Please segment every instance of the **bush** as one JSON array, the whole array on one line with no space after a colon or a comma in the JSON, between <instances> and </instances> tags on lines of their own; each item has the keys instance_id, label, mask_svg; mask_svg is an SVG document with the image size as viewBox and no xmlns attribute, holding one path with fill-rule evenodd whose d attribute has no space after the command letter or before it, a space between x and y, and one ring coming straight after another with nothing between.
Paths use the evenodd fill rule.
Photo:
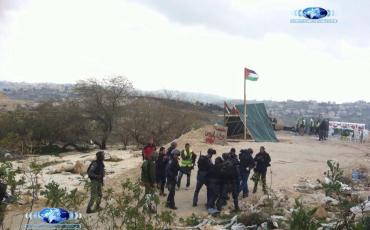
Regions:
<instances>
[{"instance_id":1,"label":"bush","mask_svg":"<svg viewBox=\"0 0 370 230\"><path fill-rule=\"evenodd\" d=\"M174 222L175 216L174 212L168 211L154 212L159 204L159 197L155 194L144 194L143 188L140 185L140 181L133 182L128 179L123 183L121 185L121 192L113 193L113 189L108 189L103 197L102 205L103 204L102 209L98 212L97 217L93 218L90 216L85 216L80 220L83 227L87 229L102 229L103 225L105 229L125 229L130 230L141 229L162 230L169 226Z\"/></svg>"},{"instance_id":2,"label":"bush","mask_svg":"<svg viewBox=\"0 0 370 230\"><path fill-rule=\"evenodd\" d=\"M184 220L184 218L180 218L179 221L186 226L195 226L201 223L202 219L202 218L198 216L193 213L192 214L190 217L186 217Z\"/></svg>"},{"instance_id":3,"label":"bush","mask_svg":"<svg viewBox=\"0 0 370 230\"><path fill-rule=\"evenodd\" d=\"M0 166L0 180L2 183L7 185L10 189L11 195L14 196L18 195L17 193L16 195L16 190L17 186L24 184L24 179L23 177L19 180L16 179L16 174L21 172L18 171L20 170L14 169L13 170L13 166L11 162L2 162Z\"/></svg>"},{"instance_id":4,"label":"bush","mask_svg":"<svg viewBox=\"0 0 370 230\"><path fill-rule=\"evenodd\" d=\"M42 190L40 194L44 196L46 199L46 206L55 207L59 207L63 206L63 207L77 210L86 198L86 195L79 193L77 189L67 192L66 188L61 188L59 184L54 181L53 181L45 185L45 190Z\"/></svg>"},{"instance_id":5,"label":"bush","mask_svg":"<svg viewBox=\"0 0 370 230\"><path fill-rule=\"evenodd\" d=\"M40 194L43 195L47 199L46 204L48 206L55 207L59 207L63 202L63 198L66 194L66 189L60 188L58 184L54 181L53 181L45 185L45 190L42 190Z\"/></svg>"},{"instance_id":6,"label":"bush","mask_svg":"<svg viewBox=\"0 0 370 230\"><path fill-rule=\"evenodd\" d=\"M314 220L313 216L317 209L318 208L308 209L304 208L301 202L297 199L295 201L295 208L289 221L289 225L291 230L316 230L320 225L314 221Z\"/></svg>"},{"instance_id":7,"label":"bush","mask_svg":"<svg viewBox=\"0 0 370 230\"><path fill-rule=\"evenodd\" d=\"M322 185L325 192L326 196L330 196L334 194L337 195L341 193L340 191L341 187L341 180L342 182L344 172L343 171L340 167L339 163L328 159L327 164L329 168L329 169L326 173L327 178L331 181L328 183L319 182L322 184Z\"/></svg>"}]
</instances>

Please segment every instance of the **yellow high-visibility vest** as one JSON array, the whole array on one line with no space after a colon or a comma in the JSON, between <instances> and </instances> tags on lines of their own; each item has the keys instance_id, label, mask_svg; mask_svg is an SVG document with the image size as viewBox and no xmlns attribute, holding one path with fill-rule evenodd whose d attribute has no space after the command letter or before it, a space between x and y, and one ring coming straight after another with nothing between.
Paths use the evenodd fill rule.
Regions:
<instances>
[{"instance_id":1,"label":"yellow high-visibility vest","mask_svg":"<svg viewBox=\"0 0 370 230\"><path fill-rule=\"evenodd\" d=\"M192 154L191 154L192 152L190 148L188 153L185 148L182 152L181 157L183 157L184 154L185 156L185 158L182 158L181 164L181 167L192 167L193 163L192 162Z\"/></svg>"}]
</instances>

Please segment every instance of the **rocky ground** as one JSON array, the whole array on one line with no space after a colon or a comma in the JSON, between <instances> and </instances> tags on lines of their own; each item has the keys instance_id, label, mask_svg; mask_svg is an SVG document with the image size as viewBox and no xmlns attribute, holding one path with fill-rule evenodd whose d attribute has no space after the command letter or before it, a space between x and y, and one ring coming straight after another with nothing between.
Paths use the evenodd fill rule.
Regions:
<instances>
[{"instance_id":1,"label":"rocky ground","mask_svg":"<svg viewBox=\"0 0 370 230\"><path fill-rule=\"evenodd\" d=\"M228 145L222 146L217 145L211 146L203 142L203 129L192 131L180 137L177 141L181 149L187 143L191 144L192 150L198 154L205 154L209 147L216 148L218 156L227 151L232 147L237 149L252 148L256 153L261 145L265 146L266 151L270 153L272 160L272 166L267 179L268 186L271 187L272 195L279 202L275 202L281 210L280 216L275 218L285 218L284 216L294 204L294 198L301 198L304 204L314 207L320 207L337 201L323 195L322 191L315 190L321 186L315 180L324 178L324 173L327 169L326 160L336 160L344 170L346 176L350 178L351 170L359 167L370 169L370 144L360 144L344 142L337 140L329 140L325 142L319 142L316 137L300 136L285 132L278 132L279 143L259 143L248 141L228 141ZM68 189L76 188L83 189L79 181L81 172L85 172L89 163L94 157L94 152L85 154L77 153L70 153L60 157L43 156L35 158L37 162L49 165L42 170L41 184L46 184L53 179ZM109 150L109 159L106 163L107 175L105 188L114 187L119 182L128 177L139 178L141 159L140 152L136 151ZM207 217L205 206L205 187L200 194L198 207L192 207L192 198L196 180L196 168L192 173L190 190L185 190L183 186L176 194L176 206L180 209L176 210L177 217L186 217L194 214ZM242 210L246 212L264 205L265 200L272 197L265 197L259 192L240 201ZM13 207L5 218L6 225L10 227L17 226L17 230L24 210ZM333 218L331 213L320 208L319 218ZM16 162L18 167L26 167L31 159ZM370 195L367 187L363 186L361 196L365 197ZM225 215L230 214L231 205L222 213ZM187 178L183 177L183 184Z\"/></svg>"}]
</instances>

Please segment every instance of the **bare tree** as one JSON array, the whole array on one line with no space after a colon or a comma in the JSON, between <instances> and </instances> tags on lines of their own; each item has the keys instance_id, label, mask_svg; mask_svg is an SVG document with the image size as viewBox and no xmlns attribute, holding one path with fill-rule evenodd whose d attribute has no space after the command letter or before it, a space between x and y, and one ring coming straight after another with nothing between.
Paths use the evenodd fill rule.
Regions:
<instances>
[{"instance_id":1,"label":"bare tree","mask_svg":"<svg viewBox=\"0 0 370 230\"><path fill-rule=\"evenodd\" d=\"M176 138L182 134L197 126L204 119L200 115L188 110L184 110L171 106L171 101L164 99L144 98L140 98L128 104L125 110L127 114L120 121L122 130L117 131L125 135L129 134L132 140L137 144L144 145L150 137L154 137L154 140L157 145L163 144Z\"/></svg>"},{"instance_id":2,"label":"bare tree","mask_svg":"<svg viewBox=\"0 0 370 230\"><path fill-rule=\"evenodd\" d=\"M112 78L106 78L102 80L90 79L78 82L75 87L75 92L78 94L81 105L86 117L92 121L92 127L94 131L100 131L99 140L95 136L93 140L101 149L106 149L107 142L117 118L122 112L122 106L127 102L133 91L132 83L124 77L119 76Z\"/></svg>"}]
</instances>

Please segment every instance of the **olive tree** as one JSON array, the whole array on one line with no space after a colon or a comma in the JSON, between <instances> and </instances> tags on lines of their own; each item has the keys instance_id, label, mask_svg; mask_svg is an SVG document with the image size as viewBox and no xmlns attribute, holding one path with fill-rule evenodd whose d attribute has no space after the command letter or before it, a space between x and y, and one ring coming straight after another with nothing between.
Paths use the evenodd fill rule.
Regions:
<instances>
[{"instance_id":1,"label":"olive tree","mask_svg":"<svg viewBox=\"0 0 370 230\"><path fill-rule=\"evenodd\" d=\"M122 106L126 104L133 92L133 87L131 82L124 77L118 76L119 77L106 78L102 80L92 79L84 80L77 83L74 89L77 94L77 97L81 105L83 111L87 119L91 120L91 128L94 134L92 138L93 142L98 145L102 149L106 149L108 139L112 132L113 128L118 116L122 115Z\"/></svg>"}]
</instances>

